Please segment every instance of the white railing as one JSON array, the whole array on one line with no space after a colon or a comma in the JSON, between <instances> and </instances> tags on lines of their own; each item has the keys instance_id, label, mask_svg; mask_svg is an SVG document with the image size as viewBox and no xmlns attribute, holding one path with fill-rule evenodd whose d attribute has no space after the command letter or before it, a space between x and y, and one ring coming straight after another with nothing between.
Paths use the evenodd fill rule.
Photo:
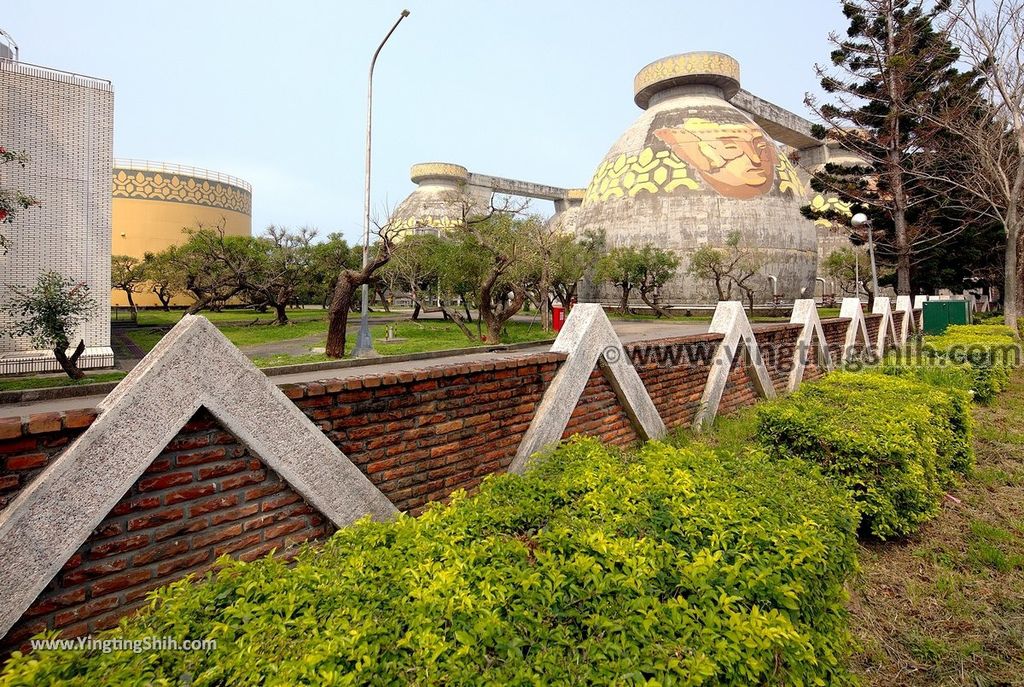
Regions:
<instances>
[{"instance_id":1,"label":"white railing","mask_svg":"<svg viewBox=\"0 0 1024 687\"><path fill-rule=\"evenodd\" d=\"M212 170L185 165L148 160L127 158L115 158L113 162L113 168L140 171L150 171L171 174L177 174L199 178L206 180L224 183L237 187L251 193L252 188L250 183L240 178Z\"/></svg>"},{"instance_id":2,"label":"white railing","mask_svg":"<svg viewBox=\"0 0 1024 687\"><path fill-rule=\"evenodd\" d=\"M113 86L109 80L24 62L6 59L0 59L0 70L8 71L45 79L106 91L113 91Z\"/></svg>"}]
</instances>

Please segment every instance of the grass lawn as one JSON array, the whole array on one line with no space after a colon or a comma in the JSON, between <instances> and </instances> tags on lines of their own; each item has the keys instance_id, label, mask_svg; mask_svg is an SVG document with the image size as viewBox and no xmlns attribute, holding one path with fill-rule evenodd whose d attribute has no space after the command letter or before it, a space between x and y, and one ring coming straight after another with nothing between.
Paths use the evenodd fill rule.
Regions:
<instances>
[{"instance_id":1,"label":"grass lawn","mask_svg":"<svg viewBox=\"0 0 1024 687\"><path fill-rule=\"evenodd\" d=\"M261 313L251 308L239 308L237 309L227 309L220 312L204 311L200 314L216 324L235 325L246 325L256 321L263 324L275 320L275 314L271 309ZM167 312L153 309L143 309L139 311L138 322L139 326L162 327L175 325L184 314L185 309L173 309ZM318 306L308 306L301 309L288 308L288 319L293 322L302 322L325 319L326 312ZM406 316L412 311L406 310L394 310L390 313L376 309L370 312L370 317ZM120 308L120 320L124 320L124 308Z\"/></svg>"},{"instance_id":2,"label":"grass lawn","mask_svg":"<svg viewBox=\"0 0 1024 687\"><path fill-rule=\"evenodd\" d=\"M376 324L371 326L375 349L383 355L397 355L489 345L476 340L471 342L453 323L436 320L401 321L390 324L395 328L395 337L405 340L392 343L384 343L388 324ZM301 339L308 341L296 343L296 349L308 349L325 346L327 323L321 320L292 323L284 327L260 325L256 326L218 325L219 329L237 346L244 347ZM254 356L254 361L260 368L329 360L324 354L295 352ZM518 343L552 338L553 335L545 335L537 324L511 322L506 325L506 336L501 343ZM125 332L133 341L146 351L151 350L163 335L164 331L141 328ZM349 348L354 343L355 331L349 328ZM475 322L470 328L475 333Z\"/></svg>"},{"instance_id":3,"label":"grass lawn","mask_svg":"<svg viewBox=\"0 0 1024 687\"><path fill-rule=\"evenodd\" d=\"M65 375L53 375L25 377L0 378L0 391L8 391L45 388L64 386L72 386L117 381L124 377L126 373L122 371L106 371L108 372L87 373L83 379L73 380Z\"/></svg>"},{"instance_id":4,"label":"grass lawn","mask_svg":"<svg viewBox=\"0 0 1024 687\"><path fill-rule=\"evenodd\" d=\"M1024 682L1024 370L1015 371L1009 390L996 397L990 406L977 406L974 413L977 465L971 477L945 500L941 516L926 524L917 535L901 543L862 545L860 555L862 570L852 586L851 606L854 630L862 646L855 665L866 685L1012 685Z\"/></svg>"},{"instance_id":5,"label":"grass lawn","mask_svg":"<svg viewBox=\"0 0 1024 687\"><path fill-rule=\"evenodd\" d=\"M1010 388L987 406L974 406L976 469L944 501L940 515L924 525L915 536L883 543L862 542L859 547L860 573L849 583L851 624L858 643L852 666L864 685L931 687L946 685L979 687L1024 684L1024 368L1013 372ZM756 410L748 409L718 420L709 434L699 438L687 431L675 432L669 440L679 446L700 440L731 452L755 445Z\"/></svg>"}]
</instances>

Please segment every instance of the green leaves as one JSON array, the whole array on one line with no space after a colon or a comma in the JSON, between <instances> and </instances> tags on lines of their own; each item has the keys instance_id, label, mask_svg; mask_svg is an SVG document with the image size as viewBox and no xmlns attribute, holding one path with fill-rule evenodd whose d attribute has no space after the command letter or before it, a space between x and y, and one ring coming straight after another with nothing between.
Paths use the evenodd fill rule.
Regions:
<instances>
[{"instance_id":1,"label":"green leaves","mask_svg":"<svg viewBox=\"0 0 1024 687\"><path fill-rule=\"evenodd\" d=\"M7 308L13 322L8 332L10 336L29 336L37 347L45 349L67 349L71 338L79 325L87 319L96 306L87 284L77 282L55 271L48 271L40 275L35 286L23 292L12 289L14 295Z\"/></svg>"},{"instance_id":2,"label":"green leaves","mask_svg":"<svg viewBox=\"0 0 1024 687\"><path fill-rule=\"evenodd\" d=\"M177 684L188 674L193 685L506 684L665 684L682 685L843 684L849 681L843 662L849 645L843 610L843 582L853 569L856 513L842 491L828 485L816 469L798 461L770 461L764 454L718 455L704 447L679 449L653 442L629 458L588 439L578 439L539 461L525 476L489 477L475 496L456 494L449 505L436 505L419 518L402 517L390 523L362 522L340 531L319 548L305 550L292 567L270 559L248 564L226 561L201 584L181 582L155 593L152 613L125 621L115 634L132 637L155 635L218 639L214 652L145 655L42 652L10 661L0 684Z\"/></svg>"},{"instance_id":3,"label":"green leaves","mask_svg":"<svg viewBox=\"0 0 1024 687\"><path fill-rule=\"evenodd\" d=\"M821 466L827 475L851 494L861 510L861 529L880 539L909 535L938 512L939 499L958 474L966 473L972 465L970 402L966 392L952 388L943 389L911 379L872 373L837 372L803 387L795 394L759 408L758 438L774 455L803 459Z\"/></svg>"}]
</instances>

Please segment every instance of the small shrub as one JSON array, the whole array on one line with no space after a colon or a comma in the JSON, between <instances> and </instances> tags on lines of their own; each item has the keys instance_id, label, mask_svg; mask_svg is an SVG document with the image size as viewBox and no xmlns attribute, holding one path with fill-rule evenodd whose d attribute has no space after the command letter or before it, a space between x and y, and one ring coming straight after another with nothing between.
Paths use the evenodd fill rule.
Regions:
<instances>
[{"instance_id":1,"label":"small shrub","mask_svg":"<svg viewBox=\"0 0 1024 687\"><path fill-rule=\"evenodd\" d=\"M817 464L853 496L861 511L861 530L881 539L908 535L937 513L942 492L954 483L956 473L966 473L972 466L970 395L954 388L940 388L907 378L871 373L836 372L817 382L803 385L797 393L759 408L758 437L774 455L804 459Z\"/></svg>"},{"instance_id":2,"label":"small shrub","mask_svg":"<svg viewBox=\"0 0 1024 687\"><path fill-rule=\"evenodd\" d=\"M945 365L958 366L968 370L973 377L971 389L980 403L989 403L994 396L1008 387L1010 370L1019 363L1020 349L1012 329L1004 325L951 325L943 335L924 339L923 351L929 358L928 362L934 365Z\"/></svg>"},{"instance_id":3,"label":"small shrub","mask_svg":"<svg viewBox=\"0 0 1024 687\"><path fill-rule=\"evenodd\" d=\"M704 447L677 449L655 442L628 459L591 440L578 440L539 461L525 476L489 478L473 498L457 493L449 506L436 506L419 518L402 517L391 523L361 522L340 531L319 549L305 551L292 568L272 559L248 564L226 562L200 586L183 581L154 593L152 613L127 620L104 637L139 638L153 635L218 641L212 652L101 653L44 651L12 658L0 679L1 685L188 684L194 685L505 684L673 684L678 685L847 684L844 660L851 642L846 627L843 582L855 567L855 508L815 468L799 461L772 461L762 453L719 455Z\"/></svg>"}]
</instances>

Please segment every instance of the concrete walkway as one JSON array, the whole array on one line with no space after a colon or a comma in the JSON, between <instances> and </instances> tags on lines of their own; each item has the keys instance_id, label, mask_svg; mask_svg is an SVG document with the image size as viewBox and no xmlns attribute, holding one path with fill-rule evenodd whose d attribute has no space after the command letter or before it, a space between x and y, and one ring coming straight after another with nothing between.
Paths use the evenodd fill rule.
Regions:
<instances>
[{"instance_id":1,"label":"concrete walkway","mask_svg":"<svg viewBox=\"0 0 1024 687\"><path fill-rule=\"evenodd\" d=\"M548 349L547 344L534 347L505 352L483 352L428 359L397 362L386 362L369 365L282 375L275 375L272 379L277 385L331 379L342 379L372 374L392 373L441 366L456 363L519 357ZM613 321L614 329L624 343L684 336L707 332L708 323L661 323L654 321ZM61 411L94 407L103 399L105 395L95 395L0 406L0 417L23 416L36 413Z\"/></svg>"}]
</instances>

